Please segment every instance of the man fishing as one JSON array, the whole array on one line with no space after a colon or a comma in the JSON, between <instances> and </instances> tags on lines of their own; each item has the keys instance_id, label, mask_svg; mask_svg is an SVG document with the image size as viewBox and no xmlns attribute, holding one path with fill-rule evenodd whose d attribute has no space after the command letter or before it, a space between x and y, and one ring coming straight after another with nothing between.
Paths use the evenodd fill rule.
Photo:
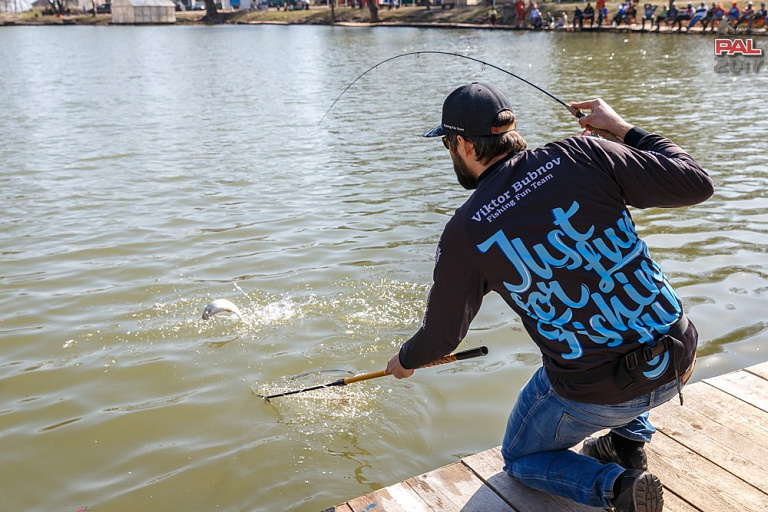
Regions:
<instances>
[{"instance_id":1,"label":"man fishing","mask_svg":"<svg viewBox=\"0 0 768 512\"><path fill-rule=\"evenodd\" d=\"M644 445L656 430L648 419L648 410L678 395L693 370L698 335L684 313L682 303L637 233L628 206L640 208L690 206L710 198L714 183L689 154L667 139L629 124L601 99L571 104L571 109L590 111L578 123L603 137L579 136L527 150L507 96L490 84L474 83L455 88L443 103L442 122L423 136L443 138L460 185L474 192L447 223L437 248L434 280L422 326L388 362L387 372L398 378L410 377L415 369L454 350L463 339L486 294L495 290L521 318L527 332L542 352L543 364L520 392L511 413L501 447L507 474L529 486L596 507L612 507L621 512L661 512L663 505L661 481L648 470ZM568 449L585 439L583 455ZM598 438L585 438L606 428L611 432Z\"/></svg>"}]
</instances>

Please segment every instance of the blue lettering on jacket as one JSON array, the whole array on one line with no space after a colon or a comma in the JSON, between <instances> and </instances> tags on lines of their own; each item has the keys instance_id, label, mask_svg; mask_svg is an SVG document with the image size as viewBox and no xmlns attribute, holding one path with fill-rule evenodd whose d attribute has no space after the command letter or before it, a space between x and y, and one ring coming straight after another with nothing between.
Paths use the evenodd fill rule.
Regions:
<instances>
[{"instance_id":1,"label":"blue lettering on jacket","mask_svg":"<svg viewBox=\"0 0 768 512\"><path fill-rule=\"evenodd\" d=\"M571 222L579 210L579 204L575 202L566 210L556 208L552 210L554 228L546 236L546 242L529 247L519 238L511 239L500 229L476 247L484 254L496 246L511 264L510 278L504 284L513 302L527 315L537 321L537 330L543 338L565 344L568 349L561 354L564 359L577 359L583 356L582 339L613 347L621 344L629 332L642 343L653 342L656 333L665 333L681 314L681 305L658 265L650 258L646 245L638 236L626 211L613 227L597 234L595 225L581 232ZM595 272L600 278L591 290L585 281L568 294L555 276L555 269ZM655 378L663 374L669 364L668 355L664 354L649 362L651 369L644 374L649 378ZM583 308L589 308L586 319Z\"/></svg>"}]
</instances>

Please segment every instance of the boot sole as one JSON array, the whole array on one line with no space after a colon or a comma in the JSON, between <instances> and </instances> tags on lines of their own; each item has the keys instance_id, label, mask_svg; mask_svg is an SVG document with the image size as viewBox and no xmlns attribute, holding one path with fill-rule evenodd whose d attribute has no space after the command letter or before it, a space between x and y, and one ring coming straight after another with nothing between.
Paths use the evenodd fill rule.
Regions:
<instances>
[{"instance_id":1,"label":"boot sole","mask_svg":"<svg viewBox=\"0 0 768 512\"><path fill-rule=\"evenodd\" d=\"M654 475L650 473L646 473L636 480L634 487L634 496L635 512L663 512L663 488L659 479Z\"/></svg>"}]
</instances>

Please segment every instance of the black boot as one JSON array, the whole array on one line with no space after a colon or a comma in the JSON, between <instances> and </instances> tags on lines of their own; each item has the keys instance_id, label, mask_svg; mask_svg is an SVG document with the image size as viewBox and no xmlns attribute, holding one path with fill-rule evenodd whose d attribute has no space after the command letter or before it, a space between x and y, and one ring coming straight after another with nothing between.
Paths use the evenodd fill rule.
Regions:
<instances>
[{"instance_id":1,"label":"black boot","mask_svg":"<svg viewBox=\"0 0 768 512\"><path fill-rule=\"evenodd\" d=\"M614 498L612 502L615 512L663 512L663 490L660 480L654 475L645 471L633 470L625 470L614 483Z\"/></svg>"},{"instance_id":2,"label":"black boot","mask_svg":"<svg viewBox=\"0 0 768 512\"><path fill-rule=\"evenodd\" d=\"M611 432L600 437L596 438L591 437L585 440L583 444L582 453L586 455L594 458L604 464L611 462L617 463L626 469L647 470L648 466L646 453L643 447L645 443L633 441L622 437Z\"/></svg>"}]
</instances>

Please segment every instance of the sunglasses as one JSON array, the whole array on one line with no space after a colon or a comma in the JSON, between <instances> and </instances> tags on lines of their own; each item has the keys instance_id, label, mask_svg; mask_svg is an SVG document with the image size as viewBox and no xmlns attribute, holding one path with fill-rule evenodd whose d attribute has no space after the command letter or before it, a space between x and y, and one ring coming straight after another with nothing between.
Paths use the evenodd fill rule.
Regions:
<instances>
[{"instance_id":1,"label":"sunglasses","mask_svg":"<svg viewBox=\"0 0 768 512\"><path fill-rule=\"evenodd\" d=\"M445 148L450 150L450 143L447 135L443 135L441 139Z\"/></svg>"}]
</instances>

